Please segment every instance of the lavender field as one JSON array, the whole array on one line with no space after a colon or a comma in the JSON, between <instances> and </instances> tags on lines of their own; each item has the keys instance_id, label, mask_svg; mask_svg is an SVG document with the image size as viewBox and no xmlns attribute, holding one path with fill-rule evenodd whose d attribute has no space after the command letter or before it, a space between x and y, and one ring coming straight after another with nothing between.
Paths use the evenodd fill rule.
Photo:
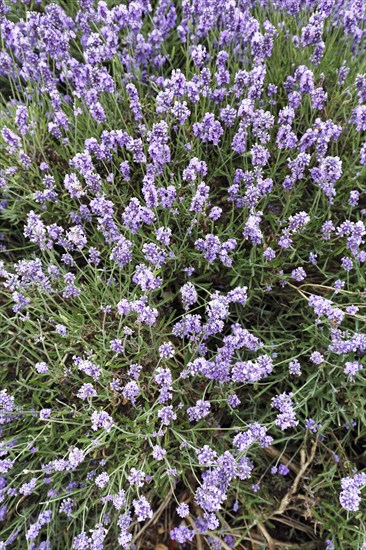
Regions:
<instances>
[{"instance_id":1,"label":"lavender field","mask_svg":"<svg viewBox=\"0 0 366 550\"><path fill-rule=\"evenodd\" d=\"M366 550L366 0L0 0L0 550L229 550Z\"/></svg>"}]
</instances>

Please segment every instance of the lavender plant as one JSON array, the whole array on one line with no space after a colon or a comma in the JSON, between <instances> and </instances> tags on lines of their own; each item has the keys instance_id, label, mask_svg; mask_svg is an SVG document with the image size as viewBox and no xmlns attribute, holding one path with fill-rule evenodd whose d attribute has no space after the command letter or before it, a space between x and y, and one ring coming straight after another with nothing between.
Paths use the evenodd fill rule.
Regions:
<instances>
[{"instance_id":1,"label":"lavender plant","mask_svg":"<svg viewBox=\"0 0 366 550\"><path fill-rule=\"evenodd\" d=\"M365 289L366 41L366 5L360 0L137 0L122 2L111 0L0 0L0 131L1 301L0 382L0 549L48 550L66 548L81 550L152 548L160 541L172 548L288 548L365 549L366 423L365 410ZM168 527L157 529L164 514Z\"/></svg>"}]
</instances>

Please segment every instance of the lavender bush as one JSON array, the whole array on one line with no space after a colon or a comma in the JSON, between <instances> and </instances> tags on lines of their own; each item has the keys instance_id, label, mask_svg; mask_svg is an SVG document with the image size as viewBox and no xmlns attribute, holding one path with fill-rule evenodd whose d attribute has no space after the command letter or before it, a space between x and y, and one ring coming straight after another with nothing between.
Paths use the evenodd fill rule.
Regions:
<instances>
[{"instance_id":1,"label":"lavender bush","mask_svg":"<svg viewBox=\"0 0 366 550\"><path fill-rule=\"evenodd\" d=\"M0 549L149 549L159 542L169 549L287 548L366 549L365 504L362 493L366 483L365 281L366 75L366 3L362 0L130 0L0 0L0 79L1 95L0 154L1 232Z\"/></svg>"}]
</instances>

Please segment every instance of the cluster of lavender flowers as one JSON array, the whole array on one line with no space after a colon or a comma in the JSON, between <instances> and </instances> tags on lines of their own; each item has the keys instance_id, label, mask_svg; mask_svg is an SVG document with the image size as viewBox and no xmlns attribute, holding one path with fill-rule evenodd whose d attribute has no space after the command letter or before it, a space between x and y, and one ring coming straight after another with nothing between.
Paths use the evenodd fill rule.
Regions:
<instances>
[{"instance_id":1,"label":"cluster of lavender flowers","mask_svg":"<svg viewBox=\"0 0 366 550\"><path fill-rule=\"evenodd\" d=\"M62 543L75 550L100 550L113 547L132 548L144 521L148 523L170 489L177 503L170 538L180 544L193 543L199 534L213 550L236 546L235 533L228 532L225 511L248 513L247 493L262 513L256 492L278 471L290 489L290 468L270 461L272 445L287 453L319 440L324 459L337 457L336 480L341 508L354 513L362 506L361 490L366 484L361 461L349 476L331 434L339 428L339 414L324 422L315 396L322 391L322 410L342 410L346 419L357 413L347 392L361 393L365 365L366 335L363 331L365 243L366 107L366 76L357 70L366 51L366 9L360 0L160 0L51 2L47 0L0 2L0 80L4 90L0 113L0 211L5 231L0 236L1 320L9 367L0 379L0 549L28 546L31 550L50 550ZM331 68L327 66L327 43L335 56Z\"/></svg>"}]
</instances>

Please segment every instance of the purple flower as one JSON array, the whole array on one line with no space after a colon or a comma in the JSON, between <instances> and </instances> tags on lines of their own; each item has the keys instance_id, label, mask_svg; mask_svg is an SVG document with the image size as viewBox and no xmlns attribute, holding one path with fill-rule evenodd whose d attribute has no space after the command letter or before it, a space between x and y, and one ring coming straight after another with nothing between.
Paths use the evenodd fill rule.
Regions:
<instances>
[{"instance_id":1,"label":"purple flower","mask_svg":"<svg viewBox=\"0 0 366 550\"><path fill-rule=\"evenodd\" d=\"M345 367L343 371L344 373L348 375L349 379L353 382L355 379L356 374L361 370L363 369L363 365L356 361L345 362Z\"/></svg>"},{"instance_id":2,"label":"purple flower","mask_svg":"<svg viewBox=\"0 0 366 550\"><path fill-rule=\"evenodd\" d=\"M39 416L40 420L46 420L50 418L52 410L49 408L45 408L47 409L41 409L39 412Z\"/></svg>"},{"instance_id":3,"label":"purple flower","mask_svg":"<svg viewBox=\"0 0 366 550\"><path fill-rule=\"evenodd\" d=\"M159 348L159 354L161 358L172 358L175 354L175 350L173 344L170 342L164 342Z\"/></svg>"},{"instance_id":4,"label":"purple flower","mask_svg":"<svg viewBox=\"0 0 366 550\"><path fill-rule=\"evenodd\" d=\"M0 473L5 474L14 466L14 461L10 459L0 459Z\"/></svg>"},{"instance_id":5,"label":"purple flower","mask_svg":"<svg viewBox=\"0 0 366 550\"><path fill-rule=\"evenodd\" d=\"M146 498L146 497L143 496L139 499L137 499L133 500L133 504L135 512L137 516L137 521L140 522L153 517L153 512L149 503Z\"/></svg>"},{"instance_id":6,"label":"purple flower","mask_svg":"<svg viewBox=\"0 0 366 550\"><path fill-rule=\"evenodd\" d=\"M336 194L336 191L334 187L335 182L339 180L342 174L342 161L337 157L330 157L330 156L322 159L320 162L318 167L312 168L310 172L314 182L318 184L328 198L332 202L333 198Z\"/></svg>"},{"instance_id":7,"label":"purple flower","mask_svg":"<svg viewBox=\"0 0 366 550\"><path fill-rule=\"evenodd\" d=\"M202 400L197 400L196 405L187 409L187 412L189 416L189 420L192 421L198 421L203 418L207 416L210 412L211 405L210 402Z\"/></svg>"},{"instance_id":8,"label":"purple flower","mask_svg":"<svg viewBox=\"0 0 366 550\"><path fill-rule=\"evenodd\" d=\"M192 283L188 282L182 286L180 290L185 311L189 310L190 306L194 304L197 300L197 294L194 286Z\"/></svg>"},{"instance_id":9,"label":"purple flower","mask_svg":"<svg viewBox=\"0 0 366 550\"><path fill-rule=\"evenodd\" d=\"M324 361L324 356L318 352L316 351L311 354L310 359L314 364L319 365L323 363Z\"/></svg>"},{"instance_id":10,"label":"purple flower","mask_svg":"<svg viewBox=\"0 0 366 550\"><path fill-rule=\"evenodd\" d=\"M46 228L39 215L37 215L33 210L28 213L27 218L27 223L24 229L24 235L32 242L38 245L42 250L46 248Z\"/></svg>"},{"instance_id":11,"label":"purple flower","mask_svg":"<svg viewBox=\"0 0 366 550\"><path fill-rule=\"evenodd\" d=\"M123 353L124 349L124 347L121 340L119 339L115 339L110 341L110 348L116 353Z\"/></svg>"},{"instance_id":12,"label":"purple flower","mask_svg":"<svg viewBox=\"0 0 366 550\"><path fill-rule=\"evenodd\" d=\"M351 271L353 267L353 263L352 259L347 257L343 257L341 260L342 268L347 272Z\"/></svg>"},{"instance_id":13,"label":"purple flower","mask_svg":"<svg viewBox=\"0 0 366 550\"><path fill-rule=\"evenodd\" d=\"M301 267L292 270L291 275L292 278L299 282L305 279L307 275L306 274L305 270Z\"/></svg>"},{"instance_id":14,"label":"purple flower","mask_svg":"<svg viewBox=\"0 0 366 550\"><path fill-rule=\"evenodd\" d=\"M232 368L232 380L239 383L245 382L248 383L253 383L265 378L272 372L273 368L273 363L271 357L267 355L260 355L255 362L250 360L248 361L239 361L234 364Z\"/></svg>"},{"instance_id":15,"label":"purple flower","mask_svg":"<svg viewBox=\"0 0 366 550\"><path fill-rule=\"evenodd\" d=\"M166 252L162 248L157 245L153 243L145 243L142 248L142 251L146 260L157 268L161 267L165 264L167 256Z\"/></svg>"},{"instance_id":16,"label":"purple flower","mask_svg":"<svg viewBox=\"0 0 366 550\"><path fill-rule=\"evenodd\" d=\"M156 237L158 241L167 246L170 244L171 234L172 236L172 231L170 228L160 227L160 228L156 230Z\"/></svg>"},{"instance_id":17,"label":"purple flower","mask_svg":"<svg viewBox=\"0 0 366 550\"><path fill-rule=\"evenodd\" d=\"M56 332L61 336L64 337L66 337L67 333L67 329L65 325L61 324L57 324L55 327Z\"/></svg>"},{"instance_id":18,"label":"purple flower","mask_svg":"<svg viewBox=\"0 0 366 550\"><path fill-rule=\"evenodd\" d=\"M167 451L158 445L155 445L153 448L153 457L154 459L159 461L164 459L164 458L167 453Z\"/></svg>"},{"instance_id":19,"label":"purple flower","mask_svg":"<svg viewBox=\"0 0 366 550\"><path fill-rule=\"evenodd\" d=\"M235 239L228 239L225 243L221 243L217 236L210 234L206 235L205 239L200 238L195 242L195 246L199 251L203 253L205 258L207 259L209 263L213 263L216 259L218 257L224 265L230 267L232 263L232 259L227 254L232 251L236 247L237 243Z\"/></svg>"},{"instance_id":20,"label":"purple flower","mask_svg":"<svg viewBox=\"0 0 366 550\"><path fill-rule=\"evenodd\" d=\"M68 457L70 464L72 468L73 469L77 468L78 465L83 462L85 457L84 452L80 449L76 447L74 447L70 452Z\"/></svg>"},{"instance_id":21,"label":"purple flower","mask_svg":"<svg viewBox=\"0 0 366 550\"><path fill-rule=\"evenodd\" d=\"M185 101L181 102L175 101L173 108L171 110L172 113L178 121L180 125L184 125L186 121L189 117L191 113L187 106L187 102Z\"/></svg>"},{"instance_id":22,"label":"purple flower","mask_svg":"<svg viewBox=\"0 0 366 550\"><path fill-rule=\"evenodd\" d=\"M32 478L32 480L28 483L23 484L19 489L19 493L23 495L30 495L33 493L36 486L37 480L36 478Z\"/></svg>"},{"instance_id":23,"label":"purple flower","mask_svg":"<svg viewBox=\"0 0 366 550\"><path fill-rule=\"evenodd\" d=\"M124 387L122 391L124 397L132 403L135 403L137 398L140 393L140 389L136 381L132 381L127 383Z\"/></svg>"},{"instance_id":24,"label":"purple flower","mask_svg":"<svg viewBox=\"0 0 366 550\"><path fill-rule=\"evenodd\" d=\"M285 392L272 399L272 407L278 410L280 414L278 414L274 423L283 431L287 430L286 429L295 427L298 425L298 421L296 419L296 414L293 407L292 399L292 393L286 394Z\"/></svg>"},{"instance_id":25,"label":"purple flower","mask_svg":"<svg viewBox=\"0 0 366 550\"><path fill-rule=\"evenodd\" d=\"M328 318L328 320L335 324L340 324L343 320L344 316L344 312L340 308L332 307L333 305L331 301L316 295L312 295L309 299L308 304L314 311L317 316L320 317L324 316Z\"/></svg>"},{"instance_id":26,"label":"purple flower","mask_svg":"<svg viewBox=\"0 0 366 550\"><path fill-rule=\"evenodd\" d=\"M224 132L222 127L220 123L216 121L213 113L205 113L204 117L202 122L197 122L193 124L193 131L194 135L200 139L205 143L211 142L217 146Z\"/></svg>"},{"instance_id":27,"label":"purple flower","mask_svg":"<svg viewBox=\"0 0 366 550\"><path fill-rule=\"evenodd\" d=\"M301 366L298 360L296 359L295 359L289 363L289 373L293 375L300 376L302 372L301 370Z\"/></svg>"},{"instance_id":28,"label":"purple flower","mask_svg":"<svg viewBox=\"0 0 366 550\"><path fill-rule=\"evenodd\" d=\"M67 518L71 519L71 516L74 506L75 508L76 502L73 498L67 498L62 500L60 506L59 511L60 513L64 513L69 517Z\"/></svg>"},{"instance_id":29,"label":"purple flower","mask_svg":"<svg viewBox=\"0 0 366 550\"><path fill-rule=\"evenodd\" d=\"M74 537L72 547L73 550L86 550L90 548L89 543L90 545L90 540L86 533L84 532L83 532L78 535Z\"/></svg>"},{"instance_id":30,"label":"purple flower","mask_svg":"<svg viewBox=\"0 0 366 550\"><path fill-rule=\"evenodd\" d=\"M359 202L360 194L360 192L356 190L352 190L351 189L349 198L348 203L351 206L357 206Z\"/></svg>"},{"instance_id":31,"label":"purple flower","mask_svg":"<svg viewBox=\"0 0 366 550\"><path fill-rule=\"evenodd\" d=\"M207 466L214 464L216 461L217 455L216 451L212 450L208 445L204 445L201 449L197 449L196 452L198 459L200 465Z\"/></svg>"},{"instance_id":32,"label":"purple flower","mask_svg":"<svg viewBox=\"0 0 366 550\"><path fill-rule=\"evenodd\" d=\"M306 212L302 211L303 212L296 213L296 214L289 217L288 222L288 230L292 233L296 233L305 227L310 221L310 217Z\"/></svg>"},{"instance_id":33,"label":"purple flower","mask_svg":"<svg viewBox=\"0 0 366 550\"><path fill-rule=\"evenodd\" d=\"M80 389L78 390L77 395L80 399L85 400L89 398L94 397L98 394L91 383L87 383L82 385Z\"/></svg>"},{"instance_id":34,"label":"purple flower","mask_svg":"<svg viewBox=\"0 0 366 550\"><path fill-rule=\"evenodd\" d=\"M119 267L123 267L132 260L132 254L131 250L132 244L129 240L126 239L122 236L120 236L115 247L112 250L110 257L111 260L116 262Z\"/></svg>"},{"instance_id":35,"label":"purple flower","mask_svg":"<svg viewBox=\"0 0 366 550\"><path fill-rule=\"evenodd\" d=\"M360 480L355 475L354 478L349 477L343 478L341 482L342 490L339 496L340 503L343 508L348 511L354 512L358 511L360 506L361 500L361 487L366 486L366 478L365 474L360 474Z\"/></svg>"},{"instance_id":36,"label":"purple flower","mask_svg":"<svg viewBox=\"0 0 366 550\"><path fill-rule=\"evenodd\" d=\"M126 86L126 90L130 98L130 106L133 113L134 117L137 122L141 120L142 118L141 105L140 105L138 93L136 87L131 83Z\"/></svg>"},{"instance_id":37,"label":"purple flower","mask_svg":"<svg viewBox=\"0 0 366 550\"><path fill-rule=\"evenodd\" d=\"M152 270L143 264L136 265L136 269L132 279L134 283L138 284L144 292L150 290L154 290L160 287L162 283L161 278L155 277Z\"/></svg>"},{"instance_id":38,"label":"purple flower","mask_svg":"<svg viewBox=\"0 0 366 550\"><path fill-rule=\"evenodd\" d=\"M185 503L180 503L182 504L179 504L176 510L177 514L182 518L186 517L188 516L190 512L189 509L189 505Z\"/></svg>"},{"instance_id":39,"label":"purple flower","mask_svg":"<svg viewBox=\"0 0 366 550\"><path fill-rule=\"evenodd\" d=\"M352 114L351 121L355 124L358 131L365 131L366 129L366 105L358 105L354 110Z\"/></svg>"},{"instance_id":40,"label":"purple flower","mask_svg":"<svg viewBox=\"0 0 366 550\"><path fill-rule=\"evenodd\" d=\"M190 207L190 211L197 213L201 213L209 203L208 199L209 195L210 188L202 181L198 186L195 194L192 200Z\"/></svg>"},{"instance_id":41,"label":"purple flower","mask_svg":"<svg viewBox=\"0 0 366 550\"><path fill-rule=\"evenodd\" d=\"M4 140L9 146L11 151L13 151L13 150L21 147L21 140L18 135L13 132L8 128L7 127L3 127L1 133Z\"/></svg>"},{"instance_id":42,"label":"purple flower","mask_svg":"<svg viewBox=\"0 0 366 550\"><path fill-rule=\"evenodd\" d=\"M127 505L126 504L125 492L122 488L117 494L112 496L112 498L113 506L118 510L120 510L123 506Z\"/></svg>"},{"instance_id":43,"label":"purple flower","mask_svg":"<svg viewBox=\"0 0 366 550\"><path fill-rule=\"evenodd\" d=\"M78 250L82 250L86 245L87 243L87 239L83 228L79 225L76 226L72 227L67 231L66 236L67 240Z\"/></svg>"},{"instance_id":44,"label":"purple flower","mask_svg":"<svg viewBox=\"0 0 366 550\"><path fill-rule=\"evenodd\" d=\"M170 531L170 536L171 540L177 541L179 543L183 544L186 542L191 542L193 539L195 535L194 531L183 525L179 527L176 527Z\"/></svg>"},{"instance_id":45,"label":"purple flower","mask_svg":"<svg viewBox=\"0 0 366 550\"><path fill-rule=\"evenodd\" d=\"M258 443L260 447L264 448L272 444L273 438L267 435L267 429L256 422L255 424L249 424L247 432L242 432L236 435L233 440L233 445L241 451L248 449L253 443Z\"/></svg>"},{"instance_id":46,"label":"purple flower","mask_svg":"<svg viewBox=\"0 0 366 550\"><path fill-rule=\"evenodd\" d=\"M283 476L287 476L290 471L289 467L287 465L281 464L280 464L278 468L278 473Z\"/></svg>"},{"instance_id":47,"label":"purple flower","mask_svg":"<svg viewBox=\"0 0 366 550\"><path fill-rule=\"evenodd\" d=\"M135 379L136 380L139 378L141 371L143 367L141 365L137 364L131 364L128 370L128 375Z\"/></svg>"},{"instance_id":48,"label":"purple flower","mask_svg":"<svg viewBox=\"0 0 366 550\"><path fill-rule=\"evenodd\" d=\"M177 416L175 412L174 413L172 405L164 407L158 411L158 417L162 422L162 424L167 426L171 423L169 422L176 420Z\"/></svg>"},{"instance_id":49,"label":"purple flower","mask_svg":"<svg viewBox=\"0 0 366 550\"><path fill-rule=\"evenodd\" d=\"M109 478L110 480L108 473L104 472L100 474L95 478L95 484L101 489L103 489L109 482Z\"/></svg>"},{"instance_id":50,"label":"purple flower","mask_svg":"<svg viewBox=\"0 0 366 550\"><path fill-rule=\"evenodd\" d=\"M276 252L270 247L268 247L264 250L263 254L263 258L264 256L265 260L269 261L273 260L276 256Z\"/></svg>"},{"instance_id":51,"label":"purple flower","mask_svg":"<svg viewBox=\"0 0 366 550\"><path fill-rule=\"evenodd\" d=\"M18 128L19 132L21 135L25 135L27 132L29 128L28 121L28 111L26 107L24 106L19 106L16 111L15 117L15 121Z\"/></svg>"},{"instance_id":52,"label":"purple flower","mask_svg":"<svg viewBox=\"0 0 366 550\"><path fill-rule=\"evenodd\" d=\"M233 408L237 408L241 403L241 402L237 395L235 394L231 395L227 398L227 403Z\"/></svg>"},{"instance_id":53,"label":"purple flower","mask_svg":"<svg viewBox=\"0 0 366 550\"><path fill-rule=\"evenodd\" d=\"M322 425L317 423L314 419L310 418L308 418L305 423L305 428L310 431L314 433L317 433L322 427Z\"/></svg>"},{"instance_id":54,"label":"purple flower","mask_svg":"<svg viewBox=\"0 0 366 550\"><path fill-rule=\"evenodd\" d=\"M243 235L245 238L251 240L253 244L261 244L263 239L263 235L259 225L262 219L263 214L260 210L256 213L254 213L249 216L244 228Z\"/></svg>"},{"instance_id":55,"label":"purple flower","mask_svg":"<svg viewBox=\"0 0 366 550\"><path fill-rule=\"evenodd\" d=\"M252 162L254 166L264 166L267 164L270 157L270 153L269 152L264 146L260 145L254 145L251 150Z\"/></svg>"},{"instance_id":56,"label":"purple flower","mask_svg":"<svg viewBox=\"0 0 366 550\"><path fill-rule=\"evenodd\" d=\"M52 516L52 511L50 510L44 510L46 511L40 513L36 522L32 524L31 525L26 534L26 540L34 540L37 538L40 531L43 526L51 522Z\"/></svg>"},{"instance_id":57,"label":"purple flower","mask_svg":"<svg viewBox=\"0 0 366 550\"><path fill-rule=\"evenodd\" d=\"M98 380L101 375L101 371L100 367L96 365L91 361L88 359L82 359L79 357L75 356L73 357L74 363L74 364L78 369L94 379L96 381Z\"/></svg>"},{"instance_id":58,"label":"purple flower","mask_svg":"<svg viewBox=\"0 0 366 550\"><path fill-rule=\"evenodd\" d=\"M196 180L198 174L204 177L207 173L207 165L204 161L200 161L197 157L193 157L190 161L187 167L183 171L182 177L184 181L192 182Z\"/></svg>"},{"instance_id":59,"label":"purple flower","mask_svg":"<svg viewBox=\"0 0 366 550\"><path fill-rule=\"evenodd\" d=\"M95 432L99 429L104 429L107 433L111 431L112 427L114 426L114 422L110 415L104 411L94 411L91 417L92 423L92 428Z\"/></svg>"},{"instance_id":60,"label":"purple flower","mask_svg":"<svg viewBox=\"0 0 366 550\"><path fill-rule=\"evenodd\" d=\"M73 174L67 174L64 179L64 185L67 191L68 191L71 198L81 198L84 194L83 188L81 183L75 174L71 173Z\"/></svg>"},{"instance_id":61,"label":"purple flower","mask_svg":"<svg viewBox=\"0 0 366 550\"><path fill-rule=\"evenodd\" d=\"M225 107L220 109L220 119L223 123L224 125L228 127L232 127L235 121L237 115L237 111L233 108L228 105Z\"/></svg>"},{"instance_id":62,"label":"purple flower","mask_svg":"<svg viewBox=\"0 0 366 550\"><path fill-rule=\"evenodd\" d=\"M35 368L38 373L43 374L48 372L49 370L48 365L44 362L39 362L35 364Z\"/></svg>"},{"instance_id":63,"label":"purple flower","mask_svg":"<svg viewBox=\"0 0 366 550\"><path fill-rule=\"evenodd\" d=\"M222 208L218 207L213 207L210 211L208 215L208 217L216 221L220 218L223 212Z\"/></svg>"},{"instance_id":64,"label":"purple flower","mask_svg":"<svg viewBox=\"0 0 366 550\"><path fill-rule=\"evenodd\" d=\"M366 163L366 140L362 145L361 149L360 150L360 164L365 165Z\"/></svg>"}]
</instances>

